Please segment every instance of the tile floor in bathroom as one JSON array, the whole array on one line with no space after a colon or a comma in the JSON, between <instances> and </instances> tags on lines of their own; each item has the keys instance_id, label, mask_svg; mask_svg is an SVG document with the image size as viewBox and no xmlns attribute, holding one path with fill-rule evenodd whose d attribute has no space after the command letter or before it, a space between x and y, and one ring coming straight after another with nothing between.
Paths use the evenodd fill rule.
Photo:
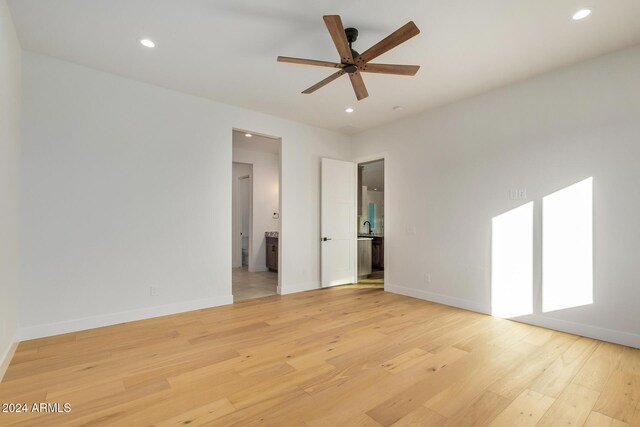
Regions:
<instances>
[{"instance_id":1,"label":"tile floor in bathroom","mask_svg":"<svg viewBox=\"0 0 640 427\"><path fill-rule=\"evenodd\" d=\"M277 291L278 276L276 272L267 271L265 272L249 272L246 266L232 269L232 290L235 302L269 296L276 295Z\"/></svg>"}]
</instances>

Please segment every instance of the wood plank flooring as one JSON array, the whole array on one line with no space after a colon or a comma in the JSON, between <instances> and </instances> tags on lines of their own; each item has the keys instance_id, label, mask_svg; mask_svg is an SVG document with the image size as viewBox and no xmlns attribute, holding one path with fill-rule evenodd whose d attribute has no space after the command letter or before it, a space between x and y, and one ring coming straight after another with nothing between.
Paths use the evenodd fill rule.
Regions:
<instances>
[{"instance_id":1,"label":"wood plank flooring","mask_svg":"<svg viewBox=\"0 0 640 427\"><path fill-rule=\"evenodd\" d=\"M224 306L20 343L0 388L0 402L43 402L72 404L70 413L0 413L0 425L143 426L200 425L241 426L252 425L297 426L640 426L640 350L539 328L372 289L331 289L281 296L275 296Z\"/></svg>"}]
</instances>

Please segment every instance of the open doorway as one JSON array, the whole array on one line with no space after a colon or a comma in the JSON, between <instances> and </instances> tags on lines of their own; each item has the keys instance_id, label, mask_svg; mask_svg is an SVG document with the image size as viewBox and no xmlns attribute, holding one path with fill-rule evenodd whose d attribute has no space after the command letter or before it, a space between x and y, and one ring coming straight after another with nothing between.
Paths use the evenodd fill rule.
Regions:
<instances>
[{"instance_id":1,"label":"open doorway","mask_svg":"<svg viewBox=\"0 0 640 427\"><path fill-rule=\"evenodd\" d=\"M233 162L233 220L234 238L232 243L233 247L233 266L248 269L249 265L249 248L251 232L252 202L252 182L253 166L250 164Z\"/></svg>"},{"instance_id":2,"label":"open doorway","mask_svg":"<svg viewBox=\"0 0 640 427\"><path fill-rule=\"evenodd\" d=\"M278 293L279 256L280 250L279 238L280 224L280 139L234 129L232 137L233 148L232 187L233 200L232 227L233 238L232 243L232 291L235 302L274 295Z\"/></svg>"},{"instance_id":3,"label":"open doorway","mask_svg":"<svg viewBox=\"0 0 640 427\"><path fill-rule=\"evenodd\" d=\"M384 159L381 159L358 164L357 189L357 200L358 248L357 252L358 266L358 284L368 287L384 287L385 252L384 247L385 208L384 204L385 178L385 168Z\"/></svg>"},{"instance_id":4,"label":"open doorway","mask_svg":"<svg viewBox=\"0 0 640 427\"><path fill-rule=\"evenodd\" d=\"M337 286L346 287L383 288L388 281L388 267L389 253L387 241L389 234L386 226L388 219L385 208L389 198L386 182L386 154L380 154L352 162L327 158L323 158L321 163L320 262L320 283L323 288Z\"/></svg>"}]
</instances>

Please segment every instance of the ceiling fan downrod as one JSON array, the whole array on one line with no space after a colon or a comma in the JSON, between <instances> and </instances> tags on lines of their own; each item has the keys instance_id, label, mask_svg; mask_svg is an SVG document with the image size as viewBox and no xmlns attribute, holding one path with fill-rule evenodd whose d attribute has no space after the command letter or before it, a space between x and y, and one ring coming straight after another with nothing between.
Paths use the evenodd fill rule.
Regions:
<instances>
[{"instance_id":1,"label":"ceiling fan downrod","mask_svg":"<svg viewBox=\"0 0 640 427\"><path fill-rule=\"evenodd\" d=\"M355 28L350 27L345 29L345 33L348 43L349 43L349 47L352 53L352 57L355 58L360 55L359 54L359 53L353 49L352 45L357 39L359 34L357 29Z\"/></svg>"}]
</instances>

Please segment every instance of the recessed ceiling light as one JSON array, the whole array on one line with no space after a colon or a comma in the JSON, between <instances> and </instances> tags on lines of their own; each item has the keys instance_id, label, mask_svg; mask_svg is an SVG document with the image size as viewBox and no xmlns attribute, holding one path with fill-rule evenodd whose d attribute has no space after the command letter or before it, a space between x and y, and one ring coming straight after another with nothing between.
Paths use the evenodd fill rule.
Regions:
<instances>
[{"instance_id":1,"label":"recessed ceiling light","mask_svg":"<svg viewBox=\"0 0 640 427\"><path fill-rule=\"evenodd\" d=\"M574 20L581 20L587 17L591 14L591 10L589 9L581 9L574 14L572 18Z\"/></svg>"},{"instance_id":2,"label":"recessed ceiling light","mask_svg":"<svg viewBox=\"0 0 640 427\"><path fill-rule=\"evenodd\" d=\"M245 137L248 137L249 138L253 136L251 133L247 133L246 132Z\"/></svg>"},{"instance_id":3,"label":"recessed ceiling light","mask_svg":"<svg viewBox=\"0 0 640 427\"><path fill-rule=\"evenodd\" d=\"M143 46L150 48L154 48L155 47L155 43L152 40L148 39L141 39L140 42Z\"/></svg>"},{"instance_id":4,"label":"recessed ceiling light","mask_svg":"<svg viewBox=\"0 0 640 427\"><path fill-rule=\"evenodd\" d=\"M354 112L354 109L351 107L349 107L345 109L345 112L350 113Z\"/></svg>"}]
</instances>

